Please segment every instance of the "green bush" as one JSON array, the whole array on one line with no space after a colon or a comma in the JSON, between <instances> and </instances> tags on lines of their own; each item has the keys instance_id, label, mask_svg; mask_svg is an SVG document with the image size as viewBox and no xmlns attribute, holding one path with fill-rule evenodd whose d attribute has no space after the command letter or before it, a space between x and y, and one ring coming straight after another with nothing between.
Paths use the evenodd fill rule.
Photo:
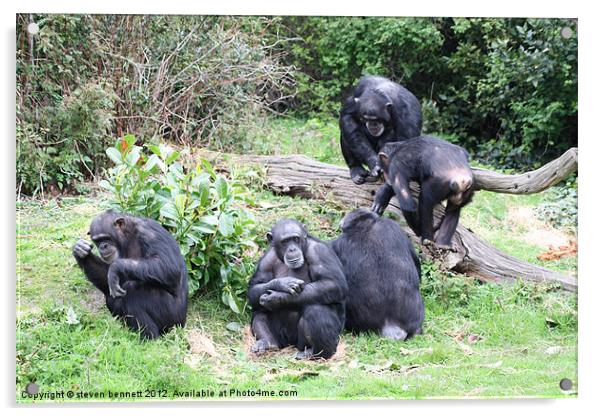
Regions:
<instances>
[{"instance_id":1,"label":"green bush","mask_svg":"<svg viewBox=\"0 0 602 416\"><path fill-rule=\"evenodd\" d=\"M283 24L273 29L301 40L284 44L288 62L295 66L298 93L294 102L297 112L326 112L337 116L342 101L362 75L381 75L407 86L424 104L424 132L453 137L485 163L524 169L525 165L539 165L558 156L570 147L577 145L577 24L572 19L434 18L318 17L288 17L282 20ZM572 36L566 38L561 35L562 28L572 29Z\"/></svg>"},{"instance_id":2,"label":"green bush","mask_svg":"<svg viewBox=\"0 0 602 416\"><path fill-rule=\"evenodd\" d=\"M56 107L43 109L39 115L39 127L35 128L35 123L19 119L16 126L17 144L17 175L19 188L23 193L32 194L43 192L48 185L55 185L61 190L69 187L73 188L77 182L87 177L96 176L105 165L104 149L109 145L114 103L116 98L111 89L104 84L92 82L76 89L63 97Z\"/></svg>"},{"instance_id":3,"label":"green bush","mask_svg":"<svg viewBox=\"0 0 602 416\"><path fill-rule=\"evenodd\" d=\"M540 219L549 223L555 227L566 229L576 234L578 217L578 187L577 178L573 178L568 180L561 186L556 186L547 190L544 195L544 199L541 204L537 207L537 213Z\"/></svg>"},{"instance_id":4,"label":"green bush","mask_svg":"<svg viewBox=\"0 0 602 416\"><path fill-rule=\"evenodd\" d=\"M187 170L177 161L181 154L165 145L148 145L147 150L135 144L135 136L127 135L105 151L115 165L109 172L108 179L101 181L100 185L112 193L114 207L122 211L151 218L160 222L176 239L186 260L190 276L190 294L194 293L203 287L220 289L222 302L230 307L235 313L241 313L246 307L245 296L248 278L254 271L253 255L257 247L253 236L254 218L244 206L252 203L242 186L216 172L206 160L201 159L199 165Z\"/></svg>"}]
</instances>

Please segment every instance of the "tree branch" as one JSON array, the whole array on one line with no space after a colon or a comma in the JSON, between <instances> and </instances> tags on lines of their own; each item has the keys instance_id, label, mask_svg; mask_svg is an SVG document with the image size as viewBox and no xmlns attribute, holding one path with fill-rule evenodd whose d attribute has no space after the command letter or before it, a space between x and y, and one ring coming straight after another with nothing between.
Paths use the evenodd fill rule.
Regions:
<instances>
[{"instance_id":1,"label":"tree branch","mask_svg":"<svg viewBox=\"0 0 602 416\"><path fill-rule=\"evenodd\" d=\"M232 160L243 164L259 163L267 167L267 187L275 193L336 202L348 212L357 207L370 207L380 183L369 183L359 186L352 183L347 168L319 162L301 155L278 156L228 155ZM463 273L485 281L493 281L514 280L518 278L531 281L556 283L569 291L577 291L577 281L574 277L566 276L554 271L519 260L503 252L482 240L471 231L459 224L452 243L458 252L433 253L430 248L423 246L423 252L433 254L440 260L443 268ZM476 186L481 190L506 193L523 194L539 192L557 183L577 170L577 148L572 148L559 158L534 171L518 175L506 175L481 169L474 169ZM396 198L393 198L387 209L395 214L399 219L403 219ZM209 159L223 160L224 154L203 151L202 156ZM443 208L440 204L435 210L435 217L439 221L443 213ZM411 183L412 192L416 199L420 188L416 183ZM421 244L408 227L404 227L416 244Z\"/></svg>"}]
</instances>

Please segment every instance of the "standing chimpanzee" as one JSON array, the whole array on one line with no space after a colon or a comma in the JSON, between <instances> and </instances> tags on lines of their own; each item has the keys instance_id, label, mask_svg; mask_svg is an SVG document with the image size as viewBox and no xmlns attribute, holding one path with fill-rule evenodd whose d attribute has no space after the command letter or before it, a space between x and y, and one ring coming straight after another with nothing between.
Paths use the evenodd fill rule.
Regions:
<instances>
[{"instance_id":1,"label":"standing chimpanzee","mask_svg":"<svg viewBox=\"0 0 602 416\"><path fill-rule=\"evenodd\" d=\"M330 243L341 262L348 281L349 291L346 308L346 328L353 331L377 331L384 337L397 340L404 340L420 332L424 316L424 306L419 289L420 275L420 262L410 241L398 223L390 219L382 218L365 208L360 208L346 215L342 222L343 235Z\"/></svg>"},{"instance_id":2,"label":"standing chimpanzee","mask_svg":"<svg viewBox=\"0 0 602 416\"><path fill-rule=\"evenodd\" d=\"M257 340L252 349L254 354L282 348L289 345L295 345L299 351L297 355L297 359L329 358L335 353L340 333L344 327L345 311L344 301L347 295L347 285L341 264L332 249L320 240L309 235L303 225L297 221L291 219L278 221L267 235L270 247L260 260L255 273L249 282L248 297L253 309L252 330Z\"/></svg>"},{"instance_id":3,"label":"standing chimpanzee","mask_svg":"<svg viewBox=\"0 0 602 416\"><path fill-rule=\"evenodd\" d=\"M163 334L176 325L185 326L188 297L188 276L185 261L175 240L161 225L154 220L127 215L108 210L95 218L91 223L89 235L98 249L100 257L92 253L92 245L82 238L73 247L73 254L88 279L105 295L106 305L112 314L123 318L130 329L139 331L142 338L153 339Z\"/></svg>"},{"instance_id":4,"label":"standing chimpanzee","mask_svg":"<svg viewBox=\"0 0 602 416\"><path fill-rule=\"evenodd\" d=\"M361 79L351 95L344 101L339 120L341 134L340 139L341 147L344 158L350 170L351 179L357 184L376 181L380 173L380 168L377 155L385 143L406 140L420 135L422 126L422 117L420 103L413 94L400 85L382 77L374 76L366 76ZM364 169L363 164L368 166L369 172Z\"/></svg>"},{"instance_id":5,"label":"standing chimpanzee","mask_svg":"<svg viewBox=\"0 0 602 416\"><path fill-rule=\"evenodd\" d=\"M461 147L431 136L422 136L402 142L386 144L379 155L386 182L377 192L372 208L379 215L383 213L393 195L397 196L403 214L408 224L417 236L421 236L423 243L435 242L436 248L452 250L452 238L458 224L461 208L470 202L474 193L474 177L468 162L468 152ZM447 199L444 216L435 235L433 224L433 209L435 204ZM418 210L410 191L409 181L417 181L421 188L419 196Z\"/></svg>"}]
</instances>

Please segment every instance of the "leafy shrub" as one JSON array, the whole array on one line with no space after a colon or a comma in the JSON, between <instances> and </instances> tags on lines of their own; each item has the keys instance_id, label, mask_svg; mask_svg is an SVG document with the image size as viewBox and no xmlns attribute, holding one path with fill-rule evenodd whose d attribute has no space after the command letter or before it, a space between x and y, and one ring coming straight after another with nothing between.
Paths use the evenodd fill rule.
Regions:
<instances>
[{"instance_id":1,"label":"leafy shrub","mask_svg":"<svg viewBox=\"0 0 602 416\"><path fill-rule=\"evenodd\" d=\"M115 165L109 172L109 179L101 181L100 185L111 192L114 198L113 205L119 210L133 214L152 218L160 222L176 239L186 260L190 276L190 294L194 293L203 287L219 287L222 301L238 314L246 308L244 298L248 279L254 268L252 257L257 247L253 238L254 217L244 207L252 202L235 180L229 181L213 169L209 162L201 159L199 165L186 171L178 161L180 153L165 145L147 145L148 151L136 144L135 136L127 135L105 151Z\"/></svg>"},{"instance_id":2,"label":"leafy shrub","mask_svg":"<svg viewBox=\"0 0 602 416\"><path fill-rule=\"evenodd\" d=\"M50 184L56 185L60 190L74 186L75 182L91 176L97 175L106 162L103 151L109 143L115 97L111 89L105 85L92 82L74 90L71 94L65 95L54 109L46 108L41 111L39 123L45 127L36 128L34 123L23 120L17 121L17 175L19 188L23 193L34 194L43 191Z\"/></svg>"},{"instance_id":3,"label":"leafy shrub","mask_svg":"<svg viewBox=\"0 0 602 416\"><path fill-rule=\"evenodd\" d=\"M132 132L146 137L168 139L187 144L204 144L216 149L233 148L245 141L247 126L265 117L267 111L279 111L295 87L288 66L281 65L270 39L265 39L263 33L273 19L254 17L212 16L65 15L17 14L17 117L20 153L25 156L17 172L21 192L35 193L51 182L62 188L73 181L99 173L98 158L110 144L106 139ZM28 34L26 28L30 20L39 23L40 31L35 35ZM108 94L100 97L101 90Z\"/></svg>"},{"instance_id":4,"label":"leafy shrub","mask_svg":"<svg viewBox=\"0 0 602 416\"><path fill-rule=\"evenodd\" d=\"M566 180L563 186L556 186L545 191L543 202L539 204L536 211L539 217L544 221L548 222L558 228L564 228L576 233L578 216L578 191L577 178Z\"/></svg>"},{"instance_id":5,"label":"leafy shrub","mask_svg":"<svg viewBox=\"0 0 602 416\"><path fill-rule=\"evenodd\" d=\"M297 95L294 104L298 112L327 112L335 116L340 108L340 102L362 75L383 75L406 86L424 103L424 132L456 137L460 143L485 162L513 168L542 164L577 144L577 24L572 19L474 18L283 17L283 28L279 26L272 28L280 33L285 32L302 40L284 44L288 62L296 67ZM568 38L561 36L561 30L567 26L574 34Z\"/></svg>"}]
</instances>

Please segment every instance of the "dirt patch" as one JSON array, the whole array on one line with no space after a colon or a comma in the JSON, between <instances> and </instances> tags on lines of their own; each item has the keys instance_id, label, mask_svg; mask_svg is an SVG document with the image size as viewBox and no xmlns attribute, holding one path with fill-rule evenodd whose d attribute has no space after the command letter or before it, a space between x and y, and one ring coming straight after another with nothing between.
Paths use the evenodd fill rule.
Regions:
<instances>
[{"instance_id":1,"label":"dirt patch","mask_svg":"<svg viewBox=\"0 0 602 416\"><path fill-rule=\"evenodd\" d=\"M191 354L198 354L196 355L204 354L208 355L212 357L218 357L218 354L215 348L213 341L198 328L192 328L186 335L187 339L190 349Z\"/></svg>"},{"instance_id":2,"label":"dirt patch","mask_svg":"<svg viewBox=\"0 0 602 416\"><path fill-rule=\"evenodd\" d=\"M244 331L244 347L247 357L252 360L263 360L264 358L277 357L295 357L297 350L295 347L291 346L275 351L266 352L259 355L251 352L251 348L255 342L255 338L252 333L249 325L246 325ZM337 361L342 360L345 356L345 344L343 339L340 339L336 353L327 361Z\"/></svg>"},{"instance_id":3,"label":"dirt patch","mask_svg":"<svg viewBox=\"0 0 602 416\"><path fill-rule=\"evenodd\" d=\"M548 249L552 247L568 246L573 237L545 223L538 218L533 208L527 207L510 207L508 213L507 220L512 228L524 230L518 237L522 240L531 245L537 246L543 249Z\"/></svg>"},{"instance_id":4,"label":"dirt patch","mask_svg":"<svg viewBox=\"0 0 602 416\"><path fill-rule=\"evenodd\" d=\"M86 300L82 299L79 304L93 313L97 313L102 311L106 309L106 300L104 296L101 291L95 290L91 290L86 296Z\"/></svg>"}]
</instances>

